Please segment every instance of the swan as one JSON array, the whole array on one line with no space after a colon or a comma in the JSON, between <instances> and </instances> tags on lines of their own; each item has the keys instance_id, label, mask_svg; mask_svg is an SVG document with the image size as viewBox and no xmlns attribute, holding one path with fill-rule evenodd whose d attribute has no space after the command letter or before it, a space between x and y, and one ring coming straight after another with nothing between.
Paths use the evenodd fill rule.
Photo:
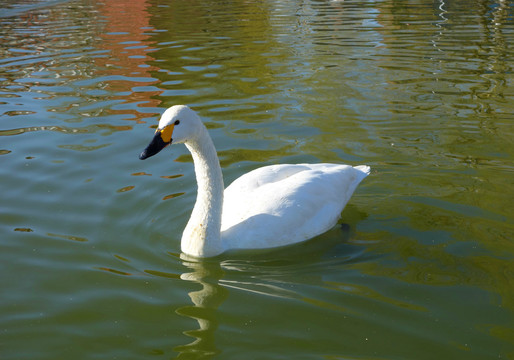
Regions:
<instances>
[{"instance_id":1,"label":"swan","mask_svg":"<svg viewBox=\"0 0 514 360\"><path fill-rule=\"evenodd\" d=\"M154 155L170 144L183 143L192 154L198 189L196 202L181 238L181 252L194 257L214 257L228 250L247 249L262 249L282 246L307 240L327 231L336 224L343 209L358 185L370 172L369 166L363 165L354 167L346 165L322 163L312 164L285 164L265 166L244 174L225 189L218 157L213 143L206 128L195 111L184 105L176 105L167 109L162 115L152 140L139 156L142 161Z\"/></svg>"}]
</instances>

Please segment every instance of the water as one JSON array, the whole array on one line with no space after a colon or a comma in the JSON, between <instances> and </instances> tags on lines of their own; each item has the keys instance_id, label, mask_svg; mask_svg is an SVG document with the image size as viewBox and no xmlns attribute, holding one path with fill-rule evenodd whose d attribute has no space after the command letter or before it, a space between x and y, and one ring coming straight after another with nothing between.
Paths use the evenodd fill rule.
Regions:
<instances>
[{"instance_id":1,"label":"water","mask_svg":"<svg viewBox=\"0 0 514 360\"><path fill-rule=\"evenodd\" d=\"M0 10L0 245L0 358L5 359L170 359L514 359L514 205L514 166L513 3L509 1L329 1L201 2L152 0L91 2L86 0L41 2L22 0L1 2ZM269 252L230 254L202 262L180 255L179 239L195 200L192 161L185 148L177 145L142 163L137 156L150 139L159 116L168 105L189 104L203 116L218 149L226 183L256 167L275 163L320 161L370 165L373 173L362 183L343 213L342 225L309 242Z\"/></svg>"}]
</instances>

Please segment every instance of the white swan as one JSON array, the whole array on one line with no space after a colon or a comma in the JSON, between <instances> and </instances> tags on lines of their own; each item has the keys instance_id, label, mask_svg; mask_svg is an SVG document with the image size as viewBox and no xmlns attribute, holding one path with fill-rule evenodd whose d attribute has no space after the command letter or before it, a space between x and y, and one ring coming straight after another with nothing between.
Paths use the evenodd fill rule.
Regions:
<instances>
[{"instance_id":1,"label":"white swan","mask_svg":"<svg viewBox=\"0 0 514 360\"><path fill-rule=\"evenodd\" d=\"M328 230L335 225L342 211L358 184L369 174L370 168L364 165L353 167L348 165L328 164L289 164L265 166L252 171L240 177L224 190L222 174L215 148L206 128L196 113L187 106L177 105L166 110L162 116L153 139L146 149L139 156L142 160L154 155L171 143L184 143L193 156L198 188L197 198L190 218L181 238L181 250L186 254L198 257L209 257L218 255L225 251L235 249L259 249L277 247L307 240Z\"/></svg>"}]
</instances>

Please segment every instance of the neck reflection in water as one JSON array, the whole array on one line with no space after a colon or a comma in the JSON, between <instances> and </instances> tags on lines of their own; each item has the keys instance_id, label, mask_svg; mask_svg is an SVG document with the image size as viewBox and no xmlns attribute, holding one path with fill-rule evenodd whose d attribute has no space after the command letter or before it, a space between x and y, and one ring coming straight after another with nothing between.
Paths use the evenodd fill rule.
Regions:
<instances>
[{"instance_id":1,"label":"neck reflection in water","mask_svg":"<svg viewBox=\"0 0 514 360\"><path fill-rule=\"evenodd\" d=\"M215 332L218 326L217 313L217 309L227 297L228 293L227 289L220 285L219 281L224 274L219 262L190 258L186 255L182 254L183 264L192 271L181 274L181 279L197 283L201 285L201 289L197 291L193 291L188 294L193 304L176 309L177 314L195 319L198 323L198 329L194 330L187 330L182 333L195 339L192 343L175 347L173 350L179 353L176 359L191 358L192 354L199 358L206 358L217 355L222 352L215 346Z\"/></svg>"}]
</instances>

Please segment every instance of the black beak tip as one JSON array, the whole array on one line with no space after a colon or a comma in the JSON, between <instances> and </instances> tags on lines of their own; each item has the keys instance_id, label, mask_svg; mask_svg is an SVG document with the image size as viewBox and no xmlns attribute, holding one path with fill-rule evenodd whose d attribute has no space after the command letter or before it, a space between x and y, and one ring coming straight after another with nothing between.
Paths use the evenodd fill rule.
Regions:
<instances>
[{"instance_id":1,"label":"black beak tip","mask_svg":"<svg viewBox=\"0 0 514 360\"><path fill-rule=\"evenodd\" d=\"M158 153L172 142L166 143L163 141L161 136L159 132L157 132L152 140L148 146L143 150L139 156L139 160L144 160Z\"/></svg>"}]
</instances>

